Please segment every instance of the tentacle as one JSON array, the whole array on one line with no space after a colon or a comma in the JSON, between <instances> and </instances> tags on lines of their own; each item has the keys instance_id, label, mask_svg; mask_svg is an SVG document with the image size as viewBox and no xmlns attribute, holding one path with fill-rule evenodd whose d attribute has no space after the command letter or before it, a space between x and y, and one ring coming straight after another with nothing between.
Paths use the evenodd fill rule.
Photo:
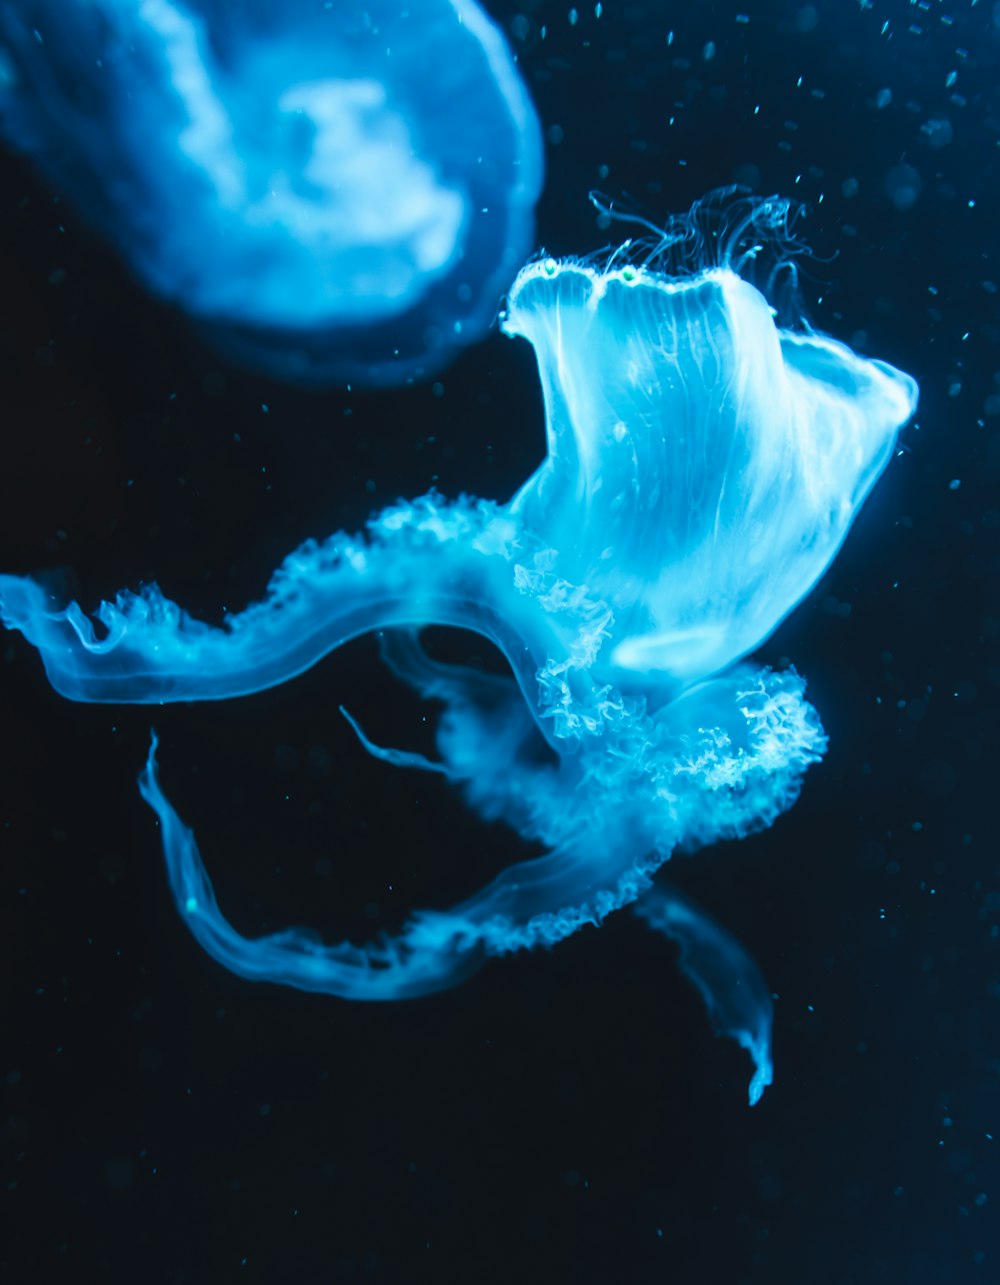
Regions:
<instances>
[{"instance_id":1,"label":"tentacle","mask_svg":"<svg viewBox=\"0 0 1000 1285\"><path fill-rule=\"evenodd\" d=\"M552 946L585 926L599 926L608 915L630 904L651 887L652 876L666 858L661 854L645 851L627 831L579 831L568 837L562 845L541 857L509 866L486 887L448 913L468 923L476 924L478 934L490 954L508 953L537 946Z\"/></svg>"},{"instance_id":2,"label":"tentacle","mask_svg":"<svg viewBox=\"0 0 1000 1285\"><path fill-rule=\"evenodd\" d=\"M637 859L632 845L609 835L578 834L554 852L510 866L481 891L447 911L421 911L413 916L400 934L362 947L347 943L323 945L309 929L293 928L251 940L239 934L222 914L191 830L183 823L160 787L156 754L158 742L154 732L145 768L139 778L141 794L158 815L171 892L181 915L200 945L216 960L240 976L358 999L395 999L416 997L450 987L479 968L486 956L555 943L587 924L598 925L607 915L629 903L650 886L651 875L663 858Z\"/></svg>"},{"instance_id":3,"label":"tentacle","mask_svg":"<svg viewBox=\"0 0 1000 1285\"><path fill-rule=\"evenodd\" d=\"M703 997L714 1034L732 1038L750 1054L756 1068L749 1086L749 1105L755 1105L773 1078L771 1047L773 1005L766 983L752 958L728 931L676 890L658 884L632 908L652 928L678 943L680 949L679 966Z\"/></svg>"},{"instance_id":4,"label":"tentacle","mask_svg":"<svg viewBox=\"0 0 1000 1285\"><path fill-rule=\"evenodd\" d=\"M426 699L437 699L449 705L471 701L484 710L509 700L513 685L509 676L489 673L466 666L431 659L421 643L418 629L397 628L379 632L380 657L394 675Z\"/></svg>"},{"instance_id":5,"label":"tentacle","mask_svg":"<svg viewBox=\"0 0 1000 1285\"><path fill-rule=\"evenodd\" d=\"M382 748L369 741L353 718L348 717L367 752L390 765L438 772L463 790L467 803L486 820L502 820L526 838L538 840L552 847L560 846L567 835L567 796L571 799L581 772L577 760L544 759L546 742L540 733L551 730L551 724L541 724L511 678L431 659L421 645L416 630L395 629L380 634L382 656L397 678L407 683L421 695L445 704L437 729L440 762L407 751Z\"/></svg>"},{"instance_id":6,"label":"tentacle","mask_svg":"<svg viewBox=\"0 0 1000 1285\"><path fill-rule=\"evenodd\" d=\"M544 612L506 609L521 596L513 583L517 570L512 524L494 504L462 500L450 505L433 496L383 512L370 526L367 537L334 536L323 544L309 541L287 559L272 580L264 601L228 618L220 629L193 619L155 586L101 604L93 621L74 603L62 607L40 584L29 578L0 575L0 619L8 628L20 630L38 648L53 686L70 699L99 702L155 703L226 698L255 692L293 678L354 636L394 624L435 623L458 626L486 635L504 651L527 698L535 703L537 670L560 641L547 630Z\"/></svg>"},{"instance_id":7,"label":"tentacle","mask_svg":"<svg viewBox=\"0 0 1000 1285\"><path fill-rule=\"evenodd\" d=\"M364 732L359 722L341 705L338 709L351 727L365 751L373 757L392 766L420 770L443 775L449 780L454 781L454 774L447 764L436 762L417 752L382 747L373 742Z\"/></svg>"},{"instance_id":8,"label":"tentacle","mask_svg":"<svg viewBox=\"0 0 1000 1285\"><path fill-rule=\"evenodd\" d=\"M467 780L509 771L510 766L532 756L532 751L538 748L540 734L550 730L537 716L537 701L525 702L511 677L486 673L467 666L445 663L431 659L422 647L416 630L395 630L383 632L380 637L382 657L394 674L426 699L438 700L446 707L438 732L438 744L453 779Z\"/></svg>"},{"instance_id":9,"label":"tentacle","mask_svg":"<svg viewBox=\"0 0 1000 1285\"><path fill-rule=\"evenodd\" d=\"M365 1000L391 1000L418 997L448 988L476 971L486 959L484 948L474 937L461 934L453 920L431 915L415 918L397 938L387 937L363 947L347 942L325 946L308 929L294 928L253 939L242 936L223 916L191 830L181 820L160 787L156 752L158 741L154 733L144 771L139 778L141 794L159 816L165 860L172 894L185 923L202 948L223 966L248 979L283 984L303 990Z\"/></svg>"}]
</instances>

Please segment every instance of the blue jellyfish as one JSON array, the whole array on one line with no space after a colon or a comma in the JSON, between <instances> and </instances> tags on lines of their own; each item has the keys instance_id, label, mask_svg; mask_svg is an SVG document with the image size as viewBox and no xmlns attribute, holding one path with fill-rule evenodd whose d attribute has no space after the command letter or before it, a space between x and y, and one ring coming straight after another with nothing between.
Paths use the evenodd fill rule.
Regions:
<instances>
[{"instance_id":1,"label":"blue jellyfish","mask_svg":"<svg viewBox=\"0 0 1000 1285\"><path fill-rule=\"evenodd\" d=\"M492 325L498 300L528 251L544 163L537 119L501 34L473 0L415 0L406 7L379 0L359 5L299 0L0 0L0 137L31 157L42 172L123 255L145 286L193 316L208 339L235 360L293 382L321 384L345 380L383 386L426 376Z\"/></svg>"},{"instance_id":2,"label":"blue jellyfish","mask_svg":"<svg viewBox=\"0 0 1000 1285\"><path fill-rule=\"evenodd\" d=\"M227 698L283 683L362 631L383 631L383 660L398 677L441 707L435 758L373 744L349 714L364 749L394 767L440 773L461 790L470 808L543 846L545 855L512 866L461 905L415 913L399 935L364 944L324 944L299 928L250 940L234 930L218 905L196 843L160 787L154 738L140 788L158 815L173 896L193 935L213 957L242 976L355 998L396 999L449 987L490 957L558 940L634 902L650 926L679 943L681 967L705 998L715 1030L735 1037L754 1057L753 1102L770 1080L771 1001L759 973L727 931L652 877L671 856L765 828L797 798L805 770L822 756L827 739L796 671L775 672L745 659L823 575L916 405L912 378L820 334L781 329L763 296L723 252L706 268L671 277L661 257L637 263L619 255L604 265L542 259L521 270L509 295L502 328L531 342L537 358L547 418L547 458L508 503L431 495L382 510L362 534L306 543L279 567L265 599L215 627L194 620L153 586L99 605L96 625L75 603L63 607L34 579L0 576L0 617L39 648L52 685L73 700L154 703ZM434 661L421 646L420 628L455 625L490 638L510 663L507 677ZM539 734L554 753L540 762Z\"/></svg>"}]
</instances>

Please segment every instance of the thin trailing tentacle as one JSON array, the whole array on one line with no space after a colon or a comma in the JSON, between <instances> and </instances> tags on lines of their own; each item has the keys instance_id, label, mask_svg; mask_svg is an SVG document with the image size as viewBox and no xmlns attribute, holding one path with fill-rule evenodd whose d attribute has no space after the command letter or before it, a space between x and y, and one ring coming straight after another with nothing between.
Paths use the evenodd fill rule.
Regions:
<instances>
[{"instance_id":1,"label":"thin trailing tentacle","mask_svg":"<svg viewBox=\"0 0 1000 1285\"><path fill-rule=\"evenodd\" d=\"M750 1105L755 1105L773 1078L771 1043L773 1005L767 985L756 964L737 940L713 918L676 890L658 883L633 906L633 912L651 928L679 944L679 966L703 998L714 1034L734 1039L751 1056L755 1069L748 1089Z\"/></svg>"}]
</instances>

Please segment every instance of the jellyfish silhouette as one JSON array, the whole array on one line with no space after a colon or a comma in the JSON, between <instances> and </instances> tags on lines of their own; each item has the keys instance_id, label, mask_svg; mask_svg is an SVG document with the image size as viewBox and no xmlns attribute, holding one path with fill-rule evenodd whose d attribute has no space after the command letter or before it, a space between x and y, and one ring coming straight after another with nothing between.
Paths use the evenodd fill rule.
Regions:
<instances>
[{"instance_id":1,"label":"jellyfish silhouette","mask_svg":"<svg viewBox=\"0 0 1000 1285\"><path fill-rule=\"evenodd\" d=\"M753 964L724 929L652 877L670 857L766 827L796 800L806 768L821 757L827 738L794 670L775 672L745 660L825 571L917 402L914 380L823 335L779 328L763 295L735 271L742 263L723 245L706 268L668 277L663 256L643 265L616 256L606 267L547 259L522 269L509 296L503 328L533 344L547 416L548 457L509 503L431 495L382 510L362 534L302 545L279 569L264 600L214 627L195 621L152 586L98 607L99 631L76 603L64 608L33 579L0 576L0 617L38 647L53 686L73 700L152 703L229 698L285 682L362 631L383 630L383 658L397 677L440 706L436 759L374 745L350 716L364 749L390 766L438 772L459 787L473 810L544 846L546 855L515 864L459 906L415 914L399 935L364 944L325 945L303 929L248 940L223 917L195 842L160 787L154 738L140 788L159 816L172 893L192 933L210 954L239 975L355 998L397 999L449 987L492 955L553 943L633 902L651 926L680 944L680 965L705 998L714 1028L739 1040L755 1060L751 1102L770 1080L770 998ZM422 648L418 630L430 624L466 627L492 640L510 663L508 678L439 663ZM755 235L788 207L752 203L747 218Z\"/></svg>"},{"instance_id":2,"label":"jellyfish silhouette","mask_svg":"<svg viewBox=\"0 0 1000 1285\"><path fill-rule=\"evenodd\" d=\"M347 380L382 386L427 376L492 325L497 304L530 247L534 206L544 171L537 119L503 38L473 0L417 0L403 7L384 0L332 5L321 0L241 0L0 0L0 136L33 159L38 168L121 253L145 286L193 316L207 339L235 360L293 382L319 384Z\"/></svg>"}]
</instances>

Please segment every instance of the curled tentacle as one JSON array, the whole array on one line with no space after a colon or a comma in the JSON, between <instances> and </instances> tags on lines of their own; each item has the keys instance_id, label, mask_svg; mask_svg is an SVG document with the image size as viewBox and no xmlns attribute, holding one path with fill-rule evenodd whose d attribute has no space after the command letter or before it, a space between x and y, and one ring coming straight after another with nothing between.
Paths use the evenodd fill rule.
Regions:
<instances>
[{"instance_id":1,"label":"curled tentacle","mask_svg":"<svg viewBox=\"0 0 1000 1285\"><path fill-rule=\"evenodd\" d=\"M163 848L171 891L182 919L204 950L230 971L251 980L276 982L303 990L365 1000L393 1000L422 996L450 987L477 970L486 959L482 944L453 930L444 917L427 916L414 919L400 935L361 946L346 942L326 946L309 929L292 928L253 939L241 935L222 914L192 831L182 821L162 791L156 756L158 740L153 734L145 768L139 778L140 792L159 817Z\"/></svg>"}]
</instances>

